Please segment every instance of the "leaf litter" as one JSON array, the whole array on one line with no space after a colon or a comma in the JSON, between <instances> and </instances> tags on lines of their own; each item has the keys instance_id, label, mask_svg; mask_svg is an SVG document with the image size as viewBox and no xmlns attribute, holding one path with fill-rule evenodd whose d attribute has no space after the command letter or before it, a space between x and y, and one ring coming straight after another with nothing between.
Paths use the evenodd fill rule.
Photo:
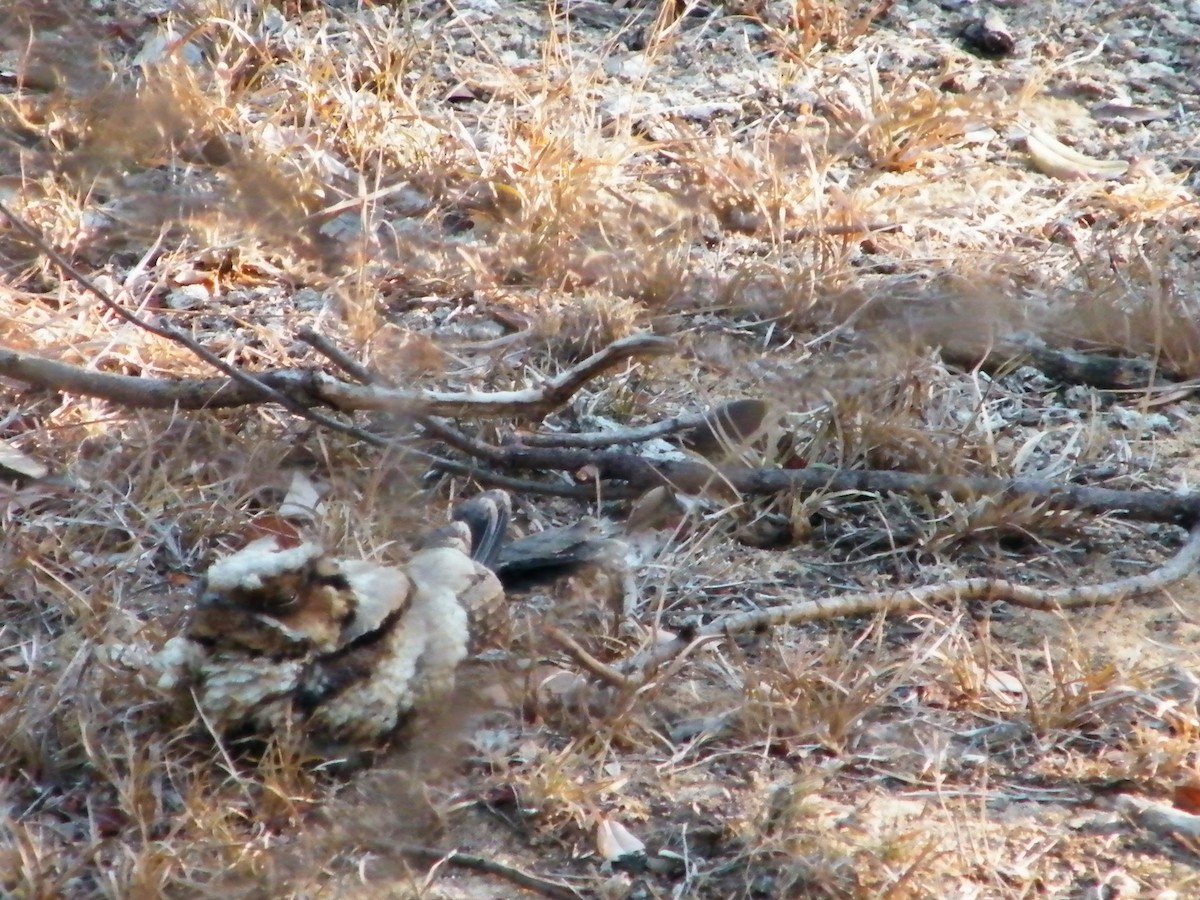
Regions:
<instances>
[{"instance_id":1,"label":"leaf litter","mask_svg":"<svg viewBox=\"0 0 1200 900\"><path fill-rule=\"evenodd\" d=\"M14 5L0 54L4 170L25 173L10 203L132 306L158 310L246 368L320 363L294 334L307 325L370 352L375 369L412 386L521 390L552 377L611 340L649 329L677 337L680 355L597 382L548 423L565 431L591 419L637 424L735 401L780 410L778 420L713 429L710 452L757 454L767 464L1043 475L1117 487L1194 485L1195 398L1065 384L1028 365L978 365L995 339L1025 330L1056 346L1150 359L1165 376L1196 378L1200 344L1194 300L1196 11L1188 4L1005 7L1003 26L1015 47L999 61L972 56L959 42L967 10L950 3L532 4L476 2L390 6L93 3ZM188 601L189 580L259 512L283 513L265 487L312 514L327 543L399 559L431 503L403 421L388 454L307 429L271 407L192 415L126 411L75 396L41 396L7 379L3 439L71 480L4 487L3 766L7 811L0 835L5 890L31 895L127 896L134 892L463 897L519 890L482 871L420 863L394 849L416 842L463 850L574 885L583 896L1050 896L1121 890L1195 892L1195 851L1130 804L1168 801L1196 777L1195 584L1111 607L1062 613L963 604L900 615L790 625L698 649L673 676L614 710L565 705L551 678L577 684L574 663L537 630L548 620L609 662L633 639L608 632L600 582L577 577L520 599L529 627L493 674L507 699L466 722L451 717L361 782L339 783L277 748L255 768L223 755L102 649L159 645ZM1039 586L1087 583L1144 572L1178 546L1177 530L1003 504L830 495L757 502L701 497L660 523L635 573L642 640L778 602L992 574ZM106 316L5 227L2 342L99 369L158 377L210 374L190 353ZM530 497L520 523L528 531L623 508ZM784 536L769 550L739 537L765 518ZM648 868L617 863L637 842ZM1045 135L1030 161L1021 135ZM466 487L445 482L436 504Z\"/></svg>"}]
</instances>

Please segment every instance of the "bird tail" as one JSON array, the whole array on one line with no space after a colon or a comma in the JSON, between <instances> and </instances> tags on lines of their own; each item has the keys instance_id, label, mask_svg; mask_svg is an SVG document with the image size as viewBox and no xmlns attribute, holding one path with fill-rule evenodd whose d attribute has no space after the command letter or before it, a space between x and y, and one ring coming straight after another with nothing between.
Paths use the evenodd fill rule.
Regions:
<instances>
[{"instance_id":1,"label":"bird tail","mask_svg":"<svg viewBox=\"0 0 1200 900\"><path fill-rule=\"evenodd\" d=\"M506 492L498 490L484 492L457 505L452 513L450 523L429 533L419 545L419 549L438 547L455 547L486 567L494 569L505 541L508 525L511 515L511 500Z\"/></svg>"},{"instance_id":2,"label":"bird tail","mask_svg":"<svg viewBox=\"0 0 1200 900\"><path fill-rule=\"evenodd\" d=\"M494 568L501 549L504 545L511 513L511 501L508 494L501 490L489 490L459 504L452 513L452 520L466 525L471 534L470 554L473 559L490 568Z\"/></svg>"}]
</instances>

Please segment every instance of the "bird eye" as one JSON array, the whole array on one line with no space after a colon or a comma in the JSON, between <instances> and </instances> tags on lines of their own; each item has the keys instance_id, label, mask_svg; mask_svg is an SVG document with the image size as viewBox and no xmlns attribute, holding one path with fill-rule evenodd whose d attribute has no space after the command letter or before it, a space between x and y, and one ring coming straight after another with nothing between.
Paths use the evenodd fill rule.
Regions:
<instances>
[{"instance_id":1,"label":"bird eye","mask_svg":"<svg viewBox=\"0 0 1200 900\"><path fill-rule=\"evenodd\" d=\"M334 563L322 560L310 572L310 583L315 586L331 587L339 591L350 589L350 584L347 578L337 567Z\"/></svg>"},{"instance_id":2,"label":"bird eye","mask_svg":"<svg viewBox=\"0 0 1200 900\"><path fill-rule=\"evenodd\" d=\"M208 591L204 585L198 595L197 600L197 606L202 607L211 607L221 605L226 602L226 598L220 593Z\"/></svg>"}]
</instances>

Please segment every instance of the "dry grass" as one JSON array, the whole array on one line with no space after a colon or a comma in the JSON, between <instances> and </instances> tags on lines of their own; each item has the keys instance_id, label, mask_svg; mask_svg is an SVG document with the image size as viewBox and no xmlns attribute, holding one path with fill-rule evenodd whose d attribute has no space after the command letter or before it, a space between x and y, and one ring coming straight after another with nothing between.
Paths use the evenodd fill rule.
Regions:
<instances>
[{"instance_id":1,"label":"dry grass","mask_svg":"<svg viewBox=\"0 0 1200 900\"><path fill-rule=\"evenodd\" d=\"M941 7L863 3L805 2L651 6L498 4L199 3L167 15L125 0L9 4L0 21L0 197L128 307L165 317L248 369L319 363L293 334L307 324L343 341L395 382L512 389L554 373L615 338L647 329L679 337L679 356L596 383L551 423L591 430L599 417L641 421L755 395L778 407L782 429L748 450L762 463L1072 479L1118 487L1194 482L1197 403L1063 385L1015 364L990 375L947 365L1020 328L1062 345L1149 357L1175 376L1200 374L1193 186L1184 175L1197 111L1184 94L1179 121L1108 131L1091 119L1073 84L1112 96L1118 84L1068 11L1013 9L1029 51L999 67L964 54ZM1196 848L1145 834L1105 812L1114 789L1164 795L1196 775L1195 584L1128 606L1063 615L961 606L906 616L785 628L705 648L672 678L603 712L555 709L528 666L570 665L537 629L551 619L606 661L630 650L630 638L611 635L596 583L563 583L519 599L524 628L506 660L472 667L459 711L367 772L326 772L287 735L252 754L222 744L138 677L130 662L170 634L189 601L191 580L261 512L274 510L295 467L329 488L319 537L348 553L400 560L413 533L469 486L425 481L398 422L395 449L381 454L267 408L212 414L139 413L5 382L0 439L51 466L49 478L0 484L0 889L14 897L365 896L521 896L496 877L405 856L403 843L462 849L608 897L1085 897L1196 891ZM637 567L641 626L678 630L715 614L811 597L989 573L1037 584L1095 581L1143 570L1171 551L1178 534L1014 504L828 494L755 503L713 497L698 505ZM109 316L8 227L0 228L0 341L106 371L159 376L208 374L185 350ZM1082 153L1149 157L1121 182L1060 182L1030 170L1013 131L1032 123L1072 136ZM595 831L613 819L649 845L649 869L599 860ZM616 508L531 498L519 506L524 529ZM1182 73L1189 65L1158 36L1157 49ZM469 686L489 681L504 689L484 703Z\"/></svg>"}]
</instances>

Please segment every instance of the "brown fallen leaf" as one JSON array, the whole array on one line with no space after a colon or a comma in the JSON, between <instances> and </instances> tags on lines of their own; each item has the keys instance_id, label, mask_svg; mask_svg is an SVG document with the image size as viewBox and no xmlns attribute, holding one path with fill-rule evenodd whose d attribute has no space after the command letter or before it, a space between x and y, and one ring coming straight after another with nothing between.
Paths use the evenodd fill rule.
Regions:
<instances>
[{"instance_id":1,"label":"brown fallen leaf","mask_svg":"<svg viewBox=\"0 0 1200 900\"><path fill-rule=\"evenodd\" d=\"M1173 805L1177 809L1190 814L1200 814L1200 779L1193 779L1175 786L1173 796Z\"/></svg>"},{"instance_id":2,"label":"brown fallen leaf","mask_svg":"<svg viewBox=\"0 0 1200 900\"><path fill-rule=\"evenodd\" d=\"M762 399L746 398L727 402L710 411L702 424L681 433L681 441L684 447L710 459L717 458L724 459L758 435L770 410L769 404Z\"/></svg>"},{"instance_id":3,"label":"brown fallen leaf","mask_svg":"<svg viewBox=\"0 0 1200 900\"><path fill-rule=\"evenodd\" d=\"M1138 124L1167 120L1173 117L1171 112L1147 107L1106 102L1095 105L1091 111L1093 118L1101 122L1125 121Z\"/></svg>"}]
</instances>

